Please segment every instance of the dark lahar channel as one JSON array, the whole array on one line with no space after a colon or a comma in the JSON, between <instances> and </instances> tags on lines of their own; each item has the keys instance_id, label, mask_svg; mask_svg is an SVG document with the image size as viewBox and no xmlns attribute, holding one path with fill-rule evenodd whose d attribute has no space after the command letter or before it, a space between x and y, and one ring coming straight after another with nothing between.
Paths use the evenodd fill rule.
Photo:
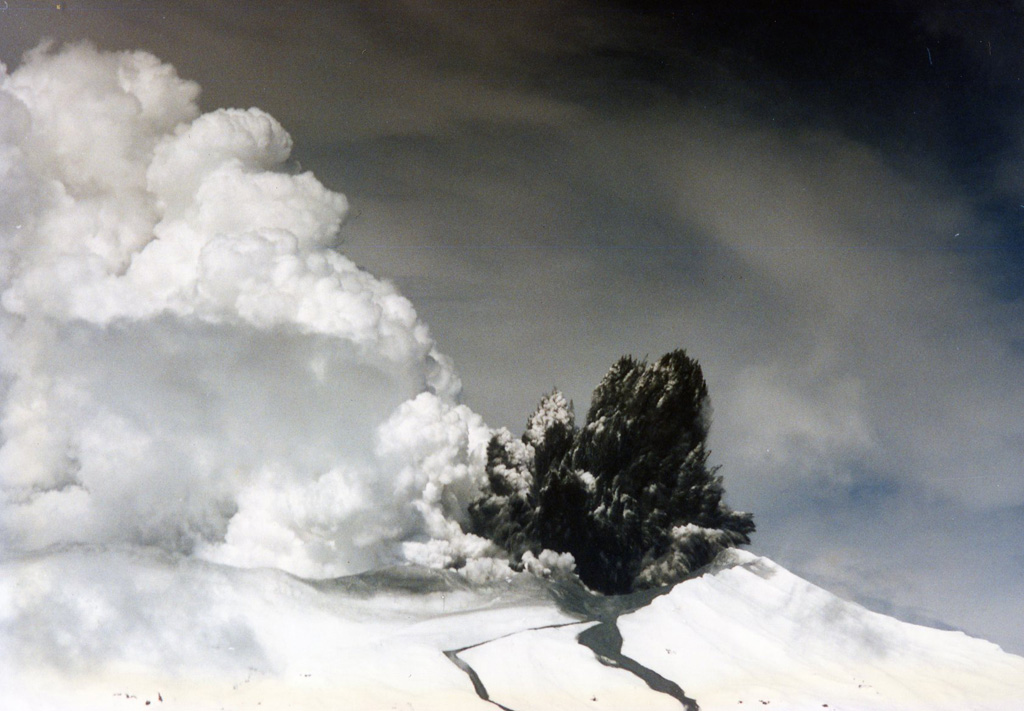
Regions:
<instances>
[{"instance_id":1,"label":"dark lahar channel","mask_svg":"<svg viewBox=\"0 0 1024 711\"><path fill-rule=\"evenodd\" d=\"M577 636L578 642L592 651L599 662L607 666L628 671L643 681L651 690L673 697L688 711L699 711L699 703L686 695L683 689L675 682L662 676L655 671L622 654L623 639L617 624L619 617L648 606L655 599L671 591L673 585L640 591L624 595L608 596L593 593L582 586L577 580L567 579L553 583L550 590L560 609L569 614L581 616L586 620L599 623L590 627ZM694 572L688 579L698 577L704 570Z\"/></svg>"},{"instance_id":2,"label":"dark lahar channel","mask_svg":"<svg viewBox=\"0 0 1024 711\"><path fill-rule=\"evenodd\" d=\"M592 650L600 663L610 667L622 669L633 674L646 683L648 687L654 691L668 695L676 699L689 711L698 711L699 707L695 700L685 695L683 689L675 682L662 676L653 670L642 665L621 653L623 639L615 621L606 621L589 628L577 636L577 641L582 645Z\"/></svg>"},{"instance_id":3,"label":"dark lahar channel","mask_svg":"<svg viewBox=\"0 0 1024 711\"><path fill-rule=\"evenodd\" d=\"M585 622L571 622L565 623L535 627L504 635L488 640L454 650L444 650L444 655L469 677L478 696L482 699L506 711L516 711L491 699L479 675L465 660L458 656L461 652L483 646L491 642L528 632L546 629L552 629L583 624Z\"/></svg>"},{"instance_id":4,"label":"dark lahar channel","mask_svg":"<svg viewBox=\"0 0 1024 711\"><path fill-rule=\"evenodd\" d=\"M527 629L498 637L458 649L444 651L445 656L469 677L478 696L482 699L506 711L515 711L490 698L481 676L458 654L497 640L537 630L595 623L576 636L578 643L592 651L599 662L606 666L627 671L643 681L651 690L675 698L686 711L699 711L699 704L687 695L679 685L622 653L623 639L617 625L618 618L647 606L656 598L672 589L667 587L618 596L605 596L591 592L574 579L550 581L548 592L562 611L579 618L579 622L573 622Z\"/></svg>"},{"instance_id":5,"label":"dark lahar channel","mask_svg":"<svg viewBox=\"0 0 1024 711\"><path fill-rule=\"evenodd\" d=\"M490 699L487 691L479 676L471 666L457 655L469 647L461 649L443 651L446 657L469 677L473 685L475 692L481 699L490 703L505 711L515 711Z\"/></svg>"},{"instance_id":6,"label":"dark lahar channel","mask_svg":"<svg viewBox=\"0 0 1024 711\"><path fill-rule=\"evenodd\" d=\"M699 711L699 706L678 684L622 654L623 639L617 625L619 617L646 607L656 598L671 591L671 587L656 588L624 595L608 596L590 591L575 578L569 576L550 579L543 579L531 576L517 576L512 583L473 584L454 571L442 571L414 566L402 566L328 580L304 581L309 585L322 591L336 591L357 597L369 598L385 591L395 594L414 596L460 591L483 593L489 590L508 598L536 602L547 598L574 621L529 628L506 634L456 649L442 651L445 657L466 674L479 698L505 711L533 711L529 709L512 709L491 698L484 680L468 662L459 656L463 652L516 635L539 630L577 626L585 629L576 638L579 644L591 650L600 664L632 673L654 691L675 698L686 711ZM699 577L706 569L694 573L691 577Z\"/></svg>"}]
</instances>

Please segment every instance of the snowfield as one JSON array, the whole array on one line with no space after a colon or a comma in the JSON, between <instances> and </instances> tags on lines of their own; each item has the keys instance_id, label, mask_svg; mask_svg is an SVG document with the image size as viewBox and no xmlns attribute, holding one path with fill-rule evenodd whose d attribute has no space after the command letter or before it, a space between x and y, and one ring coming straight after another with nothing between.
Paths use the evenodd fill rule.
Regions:
<instances>
[{"instance_id":1,"label":"snowfield","mask_svg":"<svg viewBox=\"0 0 1024 711\"><path fill-rule=\"evenodd\" d=\"M760 557L733 549L720 557L712 569L669 590L609 599L593 595L570 581L549 581L522 574L486 585L472 585L453 573L408 567L325 581L308 581L271 569L239 569L136 548L87 548L8 560L0 565L0 706L4 711L155 708L209 710L290 709L514 709L731 709L753 708L914 711L1024 710L1024 660L967 635L901 623L840 599Z\"/></svg>"},{"instance_id":2,"label":"snowfield","mask_svg":"<svg viewBox=\"0 0 1024 711\"><path fill-rule=\"evenodd\" d=\"M672 592L618 621L624 638L623 653L666 676L678 680L704 710L735 709L740 705L770 705L792 711L828 708L882 711L921 711L941 709L1009 711L1024 709L1024 658L1005 653L996 645L958 633L904 623L841 599L796 576L767 559L734 549L721 558L717 570L675 587Z\"/></svg>"}]
</instances>

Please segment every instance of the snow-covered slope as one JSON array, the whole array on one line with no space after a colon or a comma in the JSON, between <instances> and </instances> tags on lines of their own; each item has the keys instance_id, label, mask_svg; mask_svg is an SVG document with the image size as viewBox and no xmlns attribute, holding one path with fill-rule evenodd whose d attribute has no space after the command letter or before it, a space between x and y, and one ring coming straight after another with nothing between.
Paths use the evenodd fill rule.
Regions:
<instances>
[{"instance_id":1,"label":"snow-covered slope","mask_svg":"<svg viewBox=\"0 0 1024 711\"><path fill-rule=\"evenodd\" d=\"M74 549L0 564L0 709L58 709L439 709L617 709L741 708L907 710L1024 709L1024 660L968 636L901 623L844 601L751 554L732 550L711 570L666 592L611 599L594 596L568 581L552 582L524 575L487 585L471 586L456 575L411 567L315 583L272 570L243 570L135 549Z\"/></svg>"},{"instance_id":2,"label":"snow-covered slope","mask_svg":"<svg viewBox=\"0 0 1024 711\"><path fill-rule=\"evenodd\" d=\"M937 709L1012 711L1024 709L1024 658L1004 653L997 645L962 634L903 623L841 599L796 576L767 559L734 549L718 560L717 570L677 586L667 595L617 622L624 638L623 653L663 675L679 681L706 711L766 705L793 711L828 708L885 711L931 711Z\"/></svg>"}]
</instances>

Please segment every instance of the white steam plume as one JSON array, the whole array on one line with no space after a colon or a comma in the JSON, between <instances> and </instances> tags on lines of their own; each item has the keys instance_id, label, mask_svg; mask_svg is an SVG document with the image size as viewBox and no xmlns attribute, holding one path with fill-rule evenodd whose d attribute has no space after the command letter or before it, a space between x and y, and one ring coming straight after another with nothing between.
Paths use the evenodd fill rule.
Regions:
<instances>
[{"instance_id":1,"label":"white steam plume","mask_svg":"<svg viewBox=\"0 0 1024 711\"><path fill-rule=\"evenodd\" d=\"M2 414L0 425L0 531L3 553L17 553L73 543L150 545L233 564L272 566L309 577L339 575L406 558L446 564L486 552L485 542L462 534L459 522L480 481L488 430L478 416L456 402L459 380L406 299L333 249L348 203L309 175L283 171L292 139L272 117L256 109L197 112L197 85L179 78L173 68L142 52L103 53L85 44L57 50L37 48L11 74L0 65L0 351Z\"/></svg>"}]
</instances>

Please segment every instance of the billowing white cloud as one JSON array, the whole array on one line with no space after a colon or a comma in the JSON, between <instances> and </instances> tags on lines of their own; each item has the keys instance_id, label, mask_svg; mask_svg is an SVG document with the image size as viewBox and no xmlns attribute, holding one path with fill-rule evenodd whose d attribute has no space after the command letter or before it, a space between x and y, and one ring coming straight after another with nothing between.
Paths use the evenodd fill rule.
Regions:
<instances>
[{"instance_id":1,"label":"billowing white cloud","mask_svg":"<svg viewBox=\"0 0 1024 711\"><path fill-rule=\"evenodd\" d=\"M21 552L67 543L139 543L245 566L271 566L312 577L349 573L403 558L403 542L483 552L483 542L463 536L459 522L481 476L488 430L478 416L456 402L460 381L410 304L393 286L365 272L333 248L348 207L345 197L327 189L311 174L286 171L292 139L278 122L258 109L198 112L198 87L145 52L104 53L80 43L57 51L40 47L0 83L0 168L6 196L0 214L2 417L0 421L0 528L5 547Z\"/></svg>"}]
</instances>

